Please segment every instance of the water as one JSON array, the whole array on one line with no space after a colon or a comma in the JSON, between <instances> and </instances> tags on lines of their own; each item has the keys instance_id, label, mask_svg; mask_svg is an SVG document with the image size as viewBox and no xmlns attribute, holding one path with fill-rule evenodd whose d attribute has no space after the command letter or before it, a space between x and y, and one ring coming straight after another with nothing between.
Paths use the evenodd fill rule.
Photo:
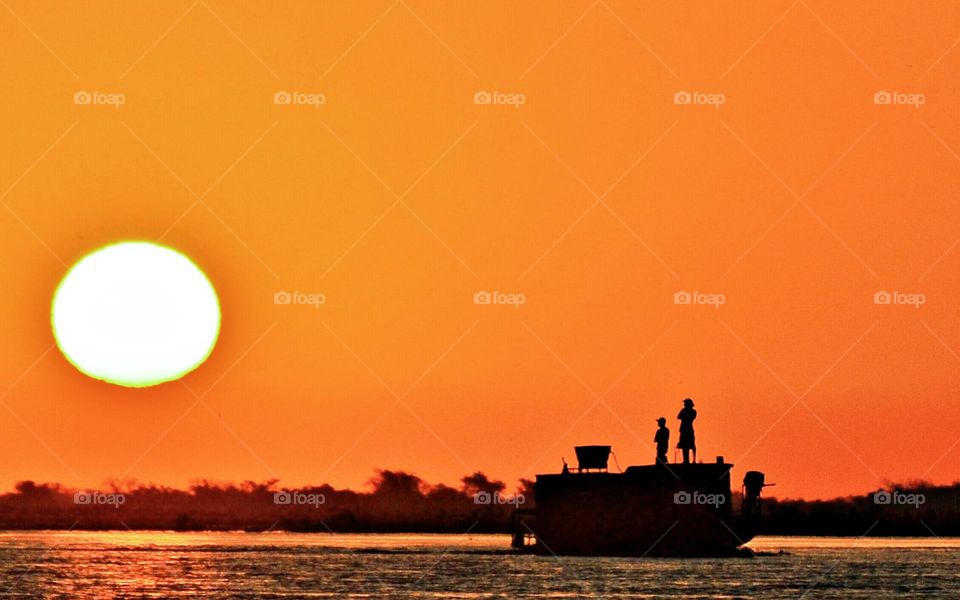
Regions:
<instances>
[{"instance_id":1,"label":"water","mask_svg":"<svg viewBox=\"0 0 960 600\"><path fill-rule=\"evenodd\" d=\"M793 598L819 599L896 598L960 598L960 538L757 538L750 544L755 550L790 554L743 559L647 559L540 557L505 553L510 539L505 535L354 535L267 533L73 532L0 532L0 595L10 597L81 598L127 597L132 598L502 598Z\"/></svg>"}]
</instances>

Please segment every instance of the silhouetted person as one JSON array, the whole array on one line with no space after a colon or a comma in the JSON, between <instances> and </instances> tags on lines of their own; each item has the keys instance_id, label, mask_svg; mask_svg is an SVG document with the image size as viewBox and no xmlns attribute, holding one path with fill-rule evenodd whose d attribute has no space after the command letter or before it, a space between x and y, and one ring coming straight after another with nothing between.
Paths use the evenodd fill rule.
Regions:
<instances>
[{"instance_id":1,"label":"silhouetted person","mask_svg":"<svg viewBox=\"0 0 960 600\"><path fill-rule=\"evenodd\" d=\"M656 464L667 464L667 455L669 444L670 431L666 426L666 420L664 417L660 417L657 421L659 427L658 428L655 434L654 441L656 445Z\"/></svg>"},{"instance_id":2,"label":"silhouetted person","mask_svg":"<svg viewBox=\"0 0 960 600\"><path fill-rule=\"evenodd\" d=\"M697 413L693 407L695 402L688 398L683 401L684 407L679 413L677 418L680 420L678 448L682 450L684 464L690 464L690 458L689 454L692 449L694 456L694 462L696 458L695 434L692 422L696 419Z\"/></svg>"}]
</instances>

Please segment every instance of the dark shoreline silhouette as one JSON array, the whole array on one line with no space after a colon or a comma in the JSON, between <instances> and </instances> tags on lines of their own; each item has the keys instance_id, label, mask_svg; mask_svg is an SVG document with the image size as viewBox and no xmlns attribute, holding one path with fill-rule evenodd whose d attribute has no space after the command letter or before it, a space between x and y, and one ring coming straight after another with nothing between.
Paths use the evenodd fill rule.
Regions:
<instances>
[{"instance_id":1,"label":"dark shoreline silhouette","mask_svg":"<svg viewBox=\"0 0 960 600\"><path fill-rule=\"evenodd\" d=\"M296 488L283 488L274 480L226 484L203 481L184 490L152 485L116 486L98 492L99 497L86 490L77 490L56 484L38 484L28 480L17 483L14 492L0 495L0 530L22 530L35 529L74 530L151 529L185 531L219 530L323 532L349 533L386 532L484 533L507 531L517 498L526 498L524 481L517 493L507 494L505 484L478 472L461 478L459 488L428 484L415 475L401 471L380 470L370 482L372 489L366 492L338 489L326 484Z\"/></svg>"},{"instance_id":2,"label":"dark shoreline silhouette","mask_svg":"<svg viewBox=\"0 0 960 600\"><path fill-rule=\"evenodd\" d=\"M467 533L509 533L514 507L531 508L535 502L531 482L522 479L515 492L507 492L506 485L479 472L463 477L457 489L443 484L430 485L412 473L380 469L371 482L371 491L340 490L326 484L299 488L283 488L274 481L225 484L202 482L183 490L147 484L101 490L101 497L76 496L77 491L57 484L18 483L13 492L0 495L0 530L77 530L270 531L342 533ZM941 487L919 482L885 486L886 491L898 493L901 500L922 493L924 502L905 503L877 501L877 490L858 496L815 501L769 498L764 501L761 535L902 536L960 536L960 482Z\"/></svg>"},{"instance_id":3,"label":"dark shoreline silhouette","mask_svg":"<svg viewBox=\"0 0 960 600\"><path fill-rule=\"evenodd\" d=\"M902 484L890 484L866 494L833 499L812 501L769 498L765 500L762 533L767 535L845 536L868 537L953 537L960 536L960 482L942 486L937 486L924 482L910 482ZM897 497L905 502L898 504ZM916 503L908 503L912 498Z\"/></svg>"}]
</instances>

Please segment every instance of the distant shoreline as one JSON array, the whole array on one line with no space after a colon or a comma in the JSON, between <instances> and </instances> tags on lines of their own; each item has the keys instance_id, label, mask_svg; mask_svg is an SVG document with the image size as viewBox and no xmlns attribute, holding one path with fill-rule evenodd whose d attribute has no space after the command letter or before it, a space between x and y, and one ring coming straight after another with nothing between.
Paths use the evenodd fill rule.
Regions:
<instances>
[{"instance_id":1,"label":"distant shoreline","mask_svg":"<svg viewBox=\"0 0 960 600\"><path fill-rule=\"evenodd\" d=\"M177 534L249 534L253 535L284 534L329 536L334 537L344 535L425 535L448 536L509 536L509 531L487 532L468 532L403 530L379 531L302 531L281 529L277 528L266 530L234 529L211 529L189 530L117 528L83 528L78 526L71 528L0 528L0 535L11 533L150 533ZM960 540L960 534L948 535L899 535L895 534L887 535L825 535L760 533L754 539L763 538L830 539L834 538L849 539L902 539L933 540L937 539Z\"/></svg>"},{"instance_id":2,"label":"distant shoreline","mask_svg":"<svg viewBox=\"0 0 960 600\"><path fill-rule=\"evenodd\" d=\"M371 482L372 490L365 492L337 489L327 485L290 489L277 487L276 482L232 484L199 483L185 490L151 486L120 487L105 491L80 491L54 484L18 483L15 492L0 494L0 531L88 531L265 532L371 534L379 533L440 534L481 533L504 534L511 532L514 508L531 508L536 504L531 482L524 480L516 491L508 494L505 484L478 472L462 478L458 489L441 484L431 485L412 474L400 471L380 471ZM817 501L764 499L759 535L853 537L960 537L960 483L942 487L917 483L891 486L859 496ZM733 510L738 510L740 499L736 492L731 499Z\"/></svg>"}]
</instances>

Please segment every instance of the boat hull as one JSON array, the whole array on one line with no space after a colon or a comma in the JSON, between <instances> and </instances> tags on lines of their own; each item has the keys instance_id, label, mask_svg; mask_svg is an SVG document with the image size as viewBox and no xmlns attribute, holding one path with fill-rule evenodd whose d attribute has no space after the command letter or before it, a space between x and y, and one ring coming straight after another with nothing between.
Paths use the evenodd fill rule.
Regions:
<instances>
[{"instance_id":1,"label":"boat hull","mask_svg":"<svg viewBox=\"0 0 960 600\"><path fill-rule=\"evenodd\" d=\"M739 548L753 537L755 528L754 520L733 512L729 473L731 463L631 467L624 473L568 473L553 475L538 475L535 486L535 509L518 525L528 530L535 542L530 550L542 554L575 555L716 557L743 555Z\"/></svg>"}]
</instances>

